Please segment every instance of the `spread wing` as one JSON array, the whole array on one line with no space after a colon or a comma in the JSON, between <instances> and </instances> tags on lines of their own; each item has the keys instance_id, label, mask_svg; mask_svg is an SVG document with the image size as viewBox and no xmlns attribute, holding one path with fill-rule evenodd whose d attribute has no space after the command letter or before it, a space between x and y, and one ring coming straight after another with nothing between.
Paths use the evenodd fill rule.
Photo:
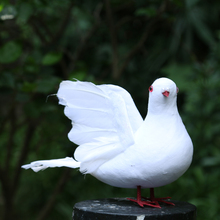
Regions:
<instances>
[{"instance_id":1,"label":"spread wing","mask_svg":"<svg viewBox=\"0 0 220 220\"><path fill-rule=\"evenodd\" d=\"M125 149L134 144L134 134L140 126L143 121L129 93L121 87L112 85L101 85L97 86L90 82L72 81L63 81L60 85L57 95L60 104L65 106L64 113L72 122L72 128L68 135L69 139L78 145L74 155L76 160L80 162L80 172L91 173L106 161L113 158L125 150Z\"/></svg>"}]
</instances>

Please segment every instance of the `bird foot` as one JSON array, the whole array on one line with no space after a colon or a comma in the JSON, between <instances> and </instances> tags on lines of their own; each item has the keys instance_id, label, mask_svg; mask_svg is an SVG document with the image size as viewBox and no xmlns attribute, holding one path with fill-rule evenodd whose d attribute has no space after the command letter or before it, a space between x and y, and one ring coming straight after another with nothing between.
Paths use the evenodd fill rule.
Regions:
<instances>
[{"instance_id":1,"label":"bird foot","mask_svg":"<svg viewBox=\"0 0 220 220\"><path fill-rule=\"evenodd\" d=\"M171 205L175 206L175 204L171 202L165 200L172 198L171 197L155 198L154 193L154 188L150 188L150 198L142 197L141 194L141 186L137 186L137 199L135 199L127 198L127 199L136 203L142 207L144 207L144 205L151 206L149 207L161 208L161 205L160 207L159 202L161 202ZM144 200L141 199L143 198Z\"/></svg>"},{"instance_id":2,"label":"bird foot","mask_svg":"<svg viewBox=\"0 0 220 220\"><path fill-rule=\"evenodd\" d=\"M151 201L152 203L156 203L160 204L157 202L163 202L163 203L175 206L175 204L171 202L165 200L172 198L171 197L167 197L157 198L150 198L142 197L143 199Z\"/></svg>"},{"instance_id":3,"label":"bird foot","mask_svg":"<svg viewBox=\"0 0 220 220\"><path fill-rule=\"evenodd\" d=\"M136 201L136 199L126 198L129 200L135 202L142 207L144 207L144 205L151 206L149 207L161 208L161 207L157 201L145 201L137 199Z\"/></svg>"}]
</instances>

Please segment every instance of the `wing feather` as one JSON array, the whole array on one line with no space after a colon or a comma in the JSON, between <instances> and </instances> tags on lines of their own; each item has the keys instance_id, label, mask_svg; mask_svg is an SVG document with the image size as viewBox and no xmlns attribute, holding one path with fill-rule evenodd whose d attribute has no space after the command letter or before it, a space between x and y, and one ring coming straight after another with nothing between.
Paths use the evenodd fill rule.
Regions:
<instances>
[{"instance_id":1,"label":"wing feather","mask_svg":"<svg viewBox=\"0 0 220 220\"><path fill-rule=\"evenodd\" d=\"M128 147L134 144L134 134L143 121L129 93L125 90L118 86L108 85L103 85L97 86L92 83L76 81L63 81L60 85L57 95L60 104L65 106L64 114L72 120L72 128L68 135L69 139L78 145L74 155L76 160L80 162L80 168L81 172L91 173L103 163L113 158L122 152Z\"/></svg>"},{"instance_id":2,"label":"wing feather","mask_svg":"<svg viewBox=\"0 0 220 220\"><path fill-rule=\"evenodd\" d=\"M73 124L72 128L68 135L68 137L70 140L71 141L78 145L80 145L88 143L93 143L97 138L102 137L115 137L117 132L117 130L113 129L107 129L95 128L80 124Z\"/></svg>"}]
</instances>

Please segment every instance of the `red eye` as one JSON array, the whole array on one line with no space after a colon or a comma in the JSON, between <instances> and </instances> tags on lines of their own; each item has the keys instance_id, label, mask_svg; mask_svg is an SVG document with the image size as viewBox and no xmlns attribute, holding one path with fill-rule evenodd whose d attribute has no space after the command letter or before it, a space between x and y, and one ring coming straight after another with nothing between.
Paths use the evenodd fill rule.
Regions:
<instances>
[{"instance_id":1,"label":"red eye","mask_svg":"<svg viewBox=\"0 0 220 220\"><path fill-rule=\"evenodd\" d=\"M153 86L150 86L149 88L149 92L152 92L153 90Z\"/></svg>"},{"instance_id":2,"label":"red eye","mask_svg":"<svg viewBox=\"0 0 220 220\"><path fill-rule=\"evenodd\" d=\"M176 88L176 93L180 92L179 91L179 88L177 86Z\"/></svg>"}]
</instances>

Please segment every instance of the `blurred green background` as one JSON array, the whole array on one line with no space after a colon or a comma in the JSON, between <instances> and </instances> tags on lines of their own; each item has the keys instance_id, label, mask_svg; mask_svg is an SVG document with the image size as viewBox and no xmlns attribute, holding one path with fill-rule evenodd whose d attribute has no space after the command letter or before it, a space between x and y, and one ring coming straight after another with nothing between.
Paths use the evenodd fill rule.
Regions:
<instances>
[{"instance_id":1,"label":"blurred green background","mask_svg":"<svg viewBox=\"0 0 220 220\"><path fill-rule=\"evenodd\" d=\"M198 206L198 220L220 219L220 207L219 203L220 157L220 95L220 0L205 1L199 0L121 0L88 1L78 0L52 1L40 0L0 0L0 119L0 219L34 220L71 219L72 208L75 203L82 200L111 197L129 197L136 196L136 190L115 188L100 182L89 175L84 176L76 170L64 168L55 168L36 173L31 170L21 170L21 166L34 160L60 158L73 155L76 146L68 140L67 134L71 128L71 122L63 115L63 107L59 106L56 96L48 96L57 92L61 80L76 78L80 80L91 81L97 84L110 83L120 85L129 91L144 118L147 113L148 88L155 79L162 76L168 77L175 81L180 90L178 97L178 105L180 113L194 144L194 158L190 169L174 183L155 189L156 196L171 196L176 200L187 201ZM142 193L147 196L149 192L146 188Z\"/></svg>"}]
</instances>

